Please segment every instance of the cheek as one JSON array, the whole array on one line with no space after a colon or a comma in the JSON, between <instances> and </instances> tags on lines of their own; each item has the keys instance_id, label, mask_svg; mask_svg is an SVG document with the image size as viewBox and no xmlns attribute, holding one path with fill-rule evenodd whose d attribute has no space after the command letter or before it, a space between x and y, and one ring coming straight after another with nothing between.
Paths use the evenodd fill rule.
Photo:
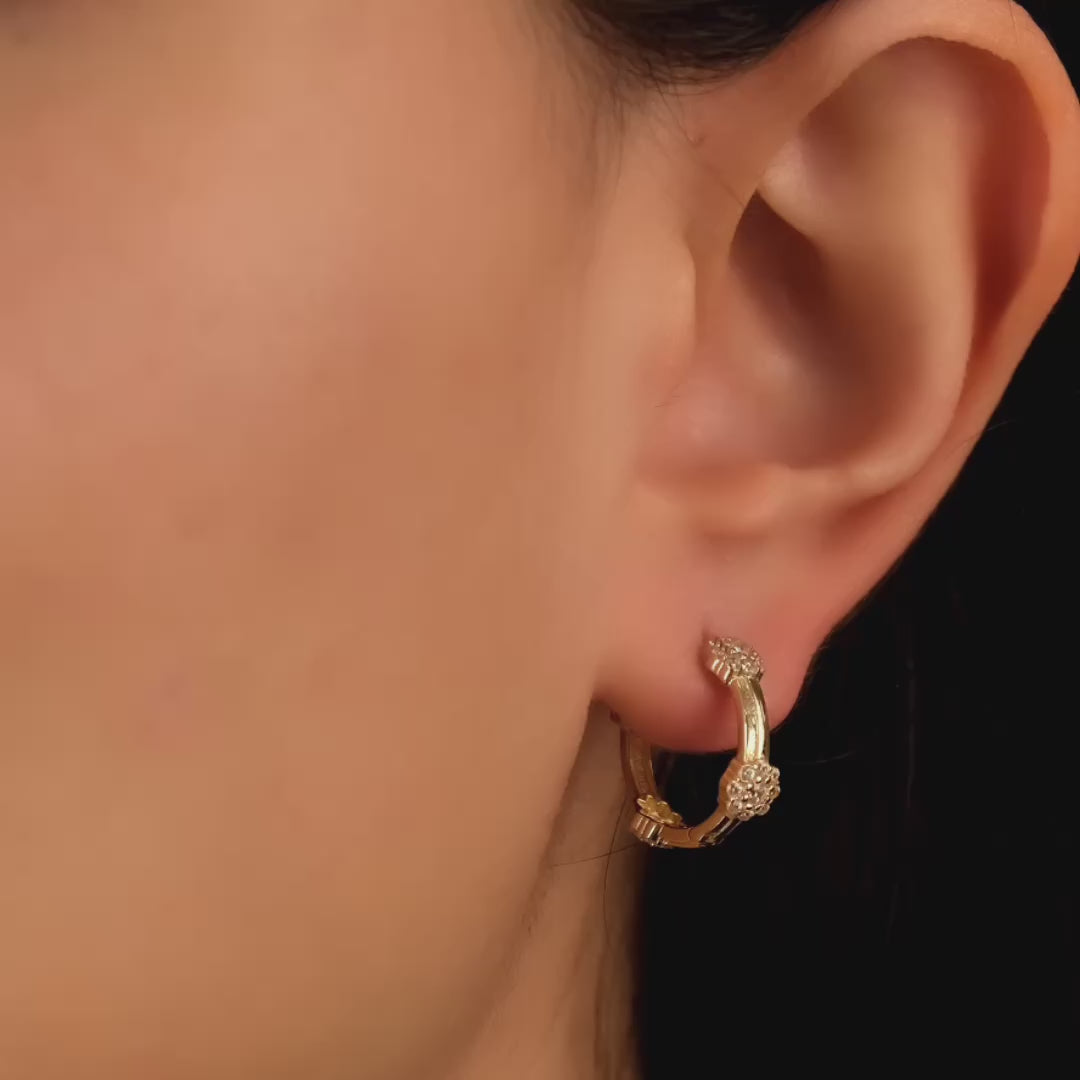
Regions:
<instances>
[{"instance_id":1,"label":"cheek","mask_svg":"<svg viewBox=\"0 0 1080 1080\"><path fill-rule=\"evenodd\" d=\"M509 132L461 132L438 169L417 160L414 146L448 142L436 105L416 115L408 142L373 118L293 111L291 94L259 108L276 126L253 125L247 112L161 116L143 144L101 120L87 142L82 123L34 127L0 186L0 319L5 343L0 375L0 684L3 688L0 945L0 1059L31 1062L41 1077L94 1059L149 1076L183 1039L196 1075L240 1075L257 1048L283 1075L322 1045L396 1061L423 1027L428 1047L456 1028L500 958L543 840L543 808L555 801L589 697L590 603L606 477L583 471L589 411L574 358L574 210L553 175L492 172L491 161L534 162L537 149Z\"/></svg>"}]
</instances>

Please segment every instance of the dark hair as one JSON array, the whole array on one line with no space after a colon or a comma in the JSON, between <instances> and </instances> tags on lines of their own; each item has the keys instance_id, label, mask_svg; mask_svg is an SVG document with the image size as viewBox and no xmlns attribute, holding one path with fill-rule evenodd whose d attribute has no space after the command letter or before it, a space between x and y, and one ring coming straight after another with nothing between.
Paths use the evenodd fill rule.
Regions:
<instances>
[{"instance_id":1,"label":"dark hair","mask_svg":"<svg viewBox=\"0 0 1080 1080\"><path fill-rule=\"evenodd\" d=\"M889 1048L971 1035L981 1044L1008 1031L1027 1039L1076 1030L1076 898L1072 881L1078 845L1066 766L1051 747L1075 722L1072 641L1056 637L1078 610L1077 535L1071 523L1075 468L1074 422L1080 367L1062 364L1053 343L1078 340L1076 291L1043 331L952 493L899 566L820 653L798 709L774 739L774 756L784 775L784 796L767 818L712 852L650 852L643 890L636 1023L645 1080L711 1080L729 1070L731 1047L770 1029L757 1072L768 1076L777 1041L789 1037L804 1060L836 1056L856 1033L876 1032ZM577 13L598 44L629 71L666 84L718 74L766 54L825 0L576 0ZM671 781L672 800L703 816L713 806L722 759L683 760ZM1065 25L1066 12L1048 3L1026 5L1050 32Z\"/></svg>"},{"instance_id":2,"label":"dark hair","mask_svg":"<svg viewBox=\"0 0 1080 1080\"><path fill-rule=\"evenodd\" d=\"M712 75L755 61L773 50L806 16L832 0L666 0L578 0L576 9L590 35L630 71L644 71L667 82Z\"/></svg>"}]
</instances>

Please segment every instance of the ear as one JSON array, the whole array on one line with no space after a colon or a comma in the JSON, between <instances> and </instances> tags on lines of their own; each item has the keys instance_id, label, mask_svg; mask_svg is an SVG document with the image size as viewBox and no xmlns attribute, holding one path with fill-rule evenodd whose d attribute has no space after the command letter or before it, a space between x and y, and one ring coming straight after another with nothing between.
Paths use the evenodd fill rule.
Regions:
<instances>
[{"instance_id":1,"label":"ear","mask_svg":"<svg viewBox=\"0 0 1080 1080\"><path fill-rule=\"evenodd\" d=\"M638 461L613 572L608 645L595 694L649 741L675 750L710 751L734 744L735 732L724 694L697 661L705 633L745 638L763 655L772 720L783 719L795 701L812 655L824 638L901 554L950 485L1035 333L1068 280L1080 245L1080 114L1067 78L1047 41L1021 10L1008 4L936 0L856 0L827 7L763 65L667 98L659 114L672 137L632 144L622 171L670 169L673 206L657 207L658 220L674 220L695 285L669 340L684 343L657 360L653 399L642 412ZM675 291L659 278L651 283L658 296Z\"/></svg>"}]
</instances>

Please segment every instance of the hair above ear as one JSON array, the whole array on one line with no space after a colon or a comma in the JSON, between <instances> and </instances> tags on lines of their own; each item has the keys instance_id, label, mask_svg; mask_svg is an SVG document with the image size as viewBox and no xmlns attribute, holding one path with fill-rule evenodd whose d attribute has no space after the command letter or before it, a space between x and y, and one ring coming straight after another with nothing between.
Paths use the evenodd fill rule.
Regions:
<instances>
[{"instance_id":1,"label":"hair above ear","mask_svg":"<svg viewBox=\"0 0 1080 1080\"><path fill-rule=\"evenodd\" d=\"M822 6L822 0L788 0L780 5L773 0L730 0L710 4L706 19L702 17L702 0L576 0L576 9L601 43L617 52L617 61L624 67L629 58L630 70L652 82L658 71L672 73L682 79L699 77L714 79L718 71L744 65L767 54L811 13Z\"/></svg>"},{"instance_id":2,"label":"hair above ear","mask_svg":"<svg viewBox=\"0 0 1080 1080\"><path fill-rule=\"evenodd\" d=\"M642 425L638 498L632 499L615 637L599 694L648 741L675 749L708 750L732 744L731 719L692 663L701 631L745 637L764 655L774 718L791 709L814 649L903 552L949 487L1035 333L1066 283L1080 247L1080 120L1070 85L1050 47L1030 21L999 6L925 0L856 0L830 8L756 69L677 98L687 244L695 267L696 293L684 355L664 358L668 381Z\"/></svg>"}]
</instances>

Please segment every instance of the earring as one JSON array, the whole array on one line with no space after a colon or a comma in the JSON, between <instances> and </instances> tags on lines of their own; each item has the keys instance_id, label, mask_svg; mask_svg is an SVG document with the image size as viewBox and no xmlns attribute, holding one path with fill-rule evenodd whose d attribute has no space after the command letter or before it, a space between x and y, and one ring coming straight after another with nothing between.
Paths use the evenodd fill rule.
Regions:
<instances>
[{"instance_id":1,"label":"earring","mask_svg":"<svg viewBox=\"0 0 1080 1080\"><path fill-rule=\"evenodd\" d=\"M692 849L717 845L740 823L765 814L779 794L779 770L769 763L769 726L760 682L764 671L757 652L744 643L731 638L707 639L701 658L707 669L733 692L739 715L739 748L720 780L718 807L703 823L689 827L660 795L656 780L650 743L623 729L621 743L623 763L629 789L636 806L629 828L638 839L652 847Z\"/></svg>"}]
</instances>

